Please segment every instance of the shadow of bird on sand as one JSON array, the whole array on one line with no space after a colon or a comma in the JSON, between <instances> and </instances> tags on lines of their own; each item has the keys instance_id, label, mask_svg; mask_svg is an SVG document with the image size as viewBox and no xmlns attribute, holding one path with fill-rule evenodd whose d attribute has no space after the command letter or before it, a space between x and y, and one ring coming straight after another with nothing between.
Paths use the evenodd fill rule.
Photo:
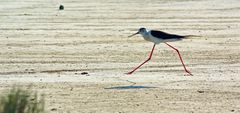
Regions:
<instances>
[{"instance_id":1,"label":"shadow of bird on sand","mask_svg":"<svg viewBox=\"0 0 240 113\"><path fill-rule=\"evenodd\" d=\"M119 90L132 89L143 89L152 88L156 88L158 87L144 86L139 86L131 85L129 86L118 86L106 88L104 89L115 89Z\"/></svg>"}]
</instances>

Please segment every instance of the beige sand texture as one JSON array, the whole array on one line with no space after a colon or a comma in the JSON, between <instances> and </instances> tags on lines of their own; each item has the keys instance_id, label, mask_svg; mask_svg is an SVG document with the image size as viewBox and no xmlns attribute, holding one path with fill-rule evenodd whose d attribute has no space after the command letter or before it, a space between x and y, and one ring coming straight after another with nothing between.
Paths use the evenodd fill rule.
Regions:
<instances>
[{"instance_id":1,"label":"beige sand texture","mask_svg":"<svg viewBox=\"0 0 240 113\"><path fill-rule=\"evenodd\" d=\"M45 93L46 97L46 111L56 113L169 113L173 112L178 113L228 113L232 112L236 113L240 112L240 0L61 0L0 0L0 92L4 92L15 84L26 87L32 84L32 89L36 90L40 93ZM135 73L129 76L124 74L138 65L147 58L153 43L144 41L140 35L130 38L127 37L138 30L139 27L144 27L182 35L198 35L203 37L188 39L182 41L170 43L179 49L187 66L194 76L186 76L176 52L164 44L157 45L152 60ZM60 4L64 5L65 9L61 11L57 10ZM87 72L87 75L83 75L82 72Z\"/></svg>"}]
</instances>

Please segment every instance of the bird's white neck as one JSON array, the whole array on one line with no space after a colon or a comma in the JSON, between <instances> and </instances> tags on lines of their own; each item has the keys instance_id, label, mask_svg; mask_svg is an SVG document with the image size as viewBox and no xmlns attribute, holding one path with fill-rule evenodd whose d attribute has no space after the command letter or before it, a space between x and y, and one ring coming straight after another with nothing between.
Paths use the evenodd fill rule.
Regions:
<instances>
[{"instance_id":1,"label":"bird's white neck","mask_svg":"<svg viewBox=\"0 0 240 113\"><path fill-rule=\"evenodd\" d=\"M144 32L140 32L141 35L145 38L149 37L149 30L146 29Z\"/></svg>"}]
</instances>

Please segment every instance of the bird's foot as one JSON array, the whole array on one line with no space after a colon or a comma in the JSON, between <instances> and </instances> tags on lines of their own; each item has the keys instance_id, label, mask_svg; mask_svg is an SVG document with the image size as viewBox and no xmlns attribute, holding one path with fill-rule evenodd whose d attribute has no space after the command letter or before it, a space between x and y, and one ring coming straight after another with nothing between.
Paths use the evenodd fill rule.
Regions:
<instances>
[{"instance_id":1,"label":"bird's foot","mask_svg":"<svg viewBox=\"0 0 240 113\"><path fill-rule=\"evenodd\" d=\"M131 71L129 72L124 74L130 75L134 72L133 71Z\"/></svg>"},{"instance_id":2,"label":"bird's foot","mask_svg":"<svg viewBox=\"0 0 240 113\"><path fill-rule=\"evenodd\" d=\"M186 70L185 70L187 74L184 76L193 76L193 75L190 71Z\"/></svg>"}]
</instances>

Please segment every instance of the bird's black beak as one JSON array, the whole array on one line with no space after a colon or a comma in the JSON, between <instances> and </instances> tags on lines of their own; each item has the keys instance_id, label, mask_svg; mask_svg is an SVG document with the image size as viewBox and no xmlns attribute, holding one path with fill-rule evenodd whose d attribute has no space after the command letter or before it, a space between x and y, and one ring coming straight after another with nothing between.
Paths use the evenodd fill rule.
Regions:
<instances>
[{"instance_id":1,"label":"bird's black beak","mask_svg":"<svg viewBox=\"0 0 240 113\"><path fill-rule=\"evenodd\" d=\"M135 33L127 37L131 37L140 33L138 32L136 33Z\"/></svg>"}]
</instances>

